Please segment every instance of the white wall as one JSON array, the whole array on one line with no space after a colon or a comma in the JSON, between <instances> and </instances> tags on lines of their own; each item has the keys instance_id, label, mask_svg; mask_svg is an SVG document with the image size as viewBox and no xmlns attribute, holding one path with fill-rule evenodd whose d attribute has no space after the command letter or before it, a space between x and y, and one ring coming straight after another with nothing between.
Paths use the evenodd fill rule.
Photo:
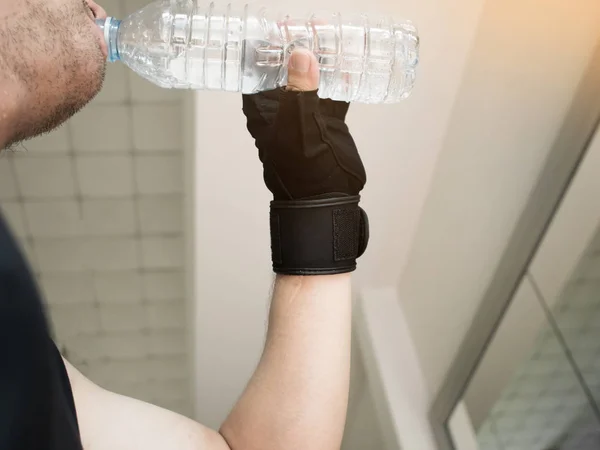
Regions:
<instances>
[{"instance_id":1,"label":"white wall","mask_svg":"<svg viewBox=\"0 0 600 450\"><path fill-rule=\"evenodd\" d=\"M405 264L432 178L436 160L442 148L451 112L464 71L484 0L431 0L425 1L413 0L398 2L380 0L370 3L370 10L385 12L413 20L419 29L421 48L417 80L412 96L402 104L384 107L355 105L350 109L349 124L360 149L367 170L368 182L363 197L364 207L370 216L372 231L369 251L362 259L361 269L357 275L363 284L370 286L395 285ZM349 10L351 6L342 6L341 11Z\"/></svg>"},{"instance_id":2,"label":"white wall","mask_svg":"<svg viewBox=\"0 0 600 450\"><path fill-rule=\"evenodd\" d=\"M104 89L92 103L61 128L48 135L27 142L15 153L3 154L0 160L0 206L25 249L48 302L58 344L70 361L94 381L109 389L189 414L191 408L184 314L183 256L181 102L181 93L157 89L120 64L109 65ZM139 0L106 0L101 2L109 14L120 17L144 4Z\"/></svg>"},{"instance_id":3,"label":"white wall","mask_svg":"<svg viewBox=\"0 0 600 450\"><path fill-rule=\"evenodd\" d=\"M541 5L537 0L508 0L503 2L491 1L486 3L453 110L428 196L411 252L399 285L400 298L409 322L431 393L438 390L493 273L515 223L519 216L559 127L600 32L600 4L594 0L575 2L552 0Z\"/></svg>"},{"instance_id":4,"label":"white wall","mask_svg":"<svg viewBox=\"0 0 600 450\"><path fill-rule=\"evenodd\" d=\"M428 413L430 394L425 383L418 357L403 311L397 300L397 292L394 288L360 289L355 324L370 391L373 397L376 413L380 423L382 445L378 449L392 450L405 449L434 450L436 446L431 431Z\"/></svg>"}]
</instances>

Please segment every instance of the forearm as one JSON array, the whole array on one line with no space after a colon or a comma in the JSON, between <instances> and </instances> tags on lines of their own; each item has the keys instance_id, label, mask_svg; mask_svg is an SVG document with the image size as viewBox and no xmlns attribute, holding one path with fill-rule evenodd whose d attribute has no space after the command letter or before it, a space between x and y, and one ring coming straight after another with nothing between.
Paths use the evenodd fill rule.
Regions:
<instances>
[{"instance_id":1,"label":"forearm","mask_svg":"<svg viewBox=\"0 0 600 450\"><path fill-rule=\"evenodd\" d=\"M327 450L339 449L343 434L348 398L350 361L351 305L351 291L350 274L326 276L278 276L275 283L266 342L263 354L256 371L241 398L221 428L221 432L233 450L292 450L296 449Z\"/></svg>"}]
</instances>

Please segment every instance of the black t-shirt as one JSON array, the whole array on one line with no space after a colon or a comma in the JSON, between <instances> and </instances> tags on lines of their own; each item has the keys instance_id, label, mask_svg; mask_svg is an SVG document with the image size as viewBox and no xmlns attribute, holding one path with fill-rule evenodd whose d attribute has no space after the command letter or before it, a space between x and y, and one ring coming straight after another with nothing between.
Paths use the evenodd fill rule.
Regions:
<instances>
[{"instance_id":1,"label":"black t-shirt","mask_svg":"<svg viewBox=\"0 0 600 450\"><path fill-rule=\"evenodd\" d=\"M7 226L0 211L0 450L82 450L72 391L62 358L51 338L44 305L31 272Z\"/></svg>"}]
</instances>

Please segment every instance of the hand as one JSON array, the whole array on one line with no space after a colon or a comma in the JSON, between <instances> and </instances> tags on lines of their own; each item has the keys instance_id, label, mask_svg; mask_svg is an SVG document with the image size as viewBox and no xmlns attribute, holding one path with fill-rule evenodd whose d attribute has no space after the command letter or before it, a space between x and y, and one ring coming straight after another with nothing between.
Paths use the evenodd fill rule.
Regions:
<instances>
[{"instance_id":1,"label":"hand","mask_svg":"<svg viewBox=\"0 0 600 450\"><path fill-rule=\"evenodd\" d=\"M247 118L247 127L255 140L263 166L265 183L273 195L270 219L273 269L279 274L314 275L345 273L356 269L356 260L365 250L368 240L368 223L366 214L358 205L360 199L359 194L366 182L366 173L355 144L344 121L349 105L346 103L319 99L316 90L319 84L319 67L314 55L306 50L294 51L290 58L287 88L243 97L243 111Z\"/></svg>"},{"instance_id":2,"label":"hand","mask_svg":"<svg viewBox=\"0 0 600 450\"><path fill-rule=\"evenodd\" d=\"M316 90L319 84L319 68L315 56L309 50L297 50L291 55L288 71L288 88L243 96L243 111L247 118L247 126L256 143L264 170L264 181L276 200L291 200L322 196L358 195L365 185L366 174L356 146L344 121L349 107L348 103L319 99Z\"/></svg>"}]
</instances>

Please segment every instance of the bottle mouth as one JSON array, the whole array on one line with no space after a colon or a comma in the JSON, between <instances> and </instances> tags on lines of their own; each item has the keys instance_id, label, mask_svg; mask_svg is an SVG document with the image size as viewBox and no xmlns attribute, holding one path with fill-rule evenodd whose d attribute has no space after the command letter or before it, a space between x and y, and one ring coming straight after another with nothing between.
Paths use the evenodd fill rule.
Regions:
<instances>
[{"instance_id":1,"label":"bottle mouth","mask_svg":"<svg viewBox=\"0 0 600 450\"><path fill-rule=\"evenodd\" d=\"M96 19L95 22L98 27L102 30L108 51L107 61L112 62L120 60L120 56L118 50L118 32L121 21L112 17L108 17L105 19Z\"/></svg>"}]
</instances>

